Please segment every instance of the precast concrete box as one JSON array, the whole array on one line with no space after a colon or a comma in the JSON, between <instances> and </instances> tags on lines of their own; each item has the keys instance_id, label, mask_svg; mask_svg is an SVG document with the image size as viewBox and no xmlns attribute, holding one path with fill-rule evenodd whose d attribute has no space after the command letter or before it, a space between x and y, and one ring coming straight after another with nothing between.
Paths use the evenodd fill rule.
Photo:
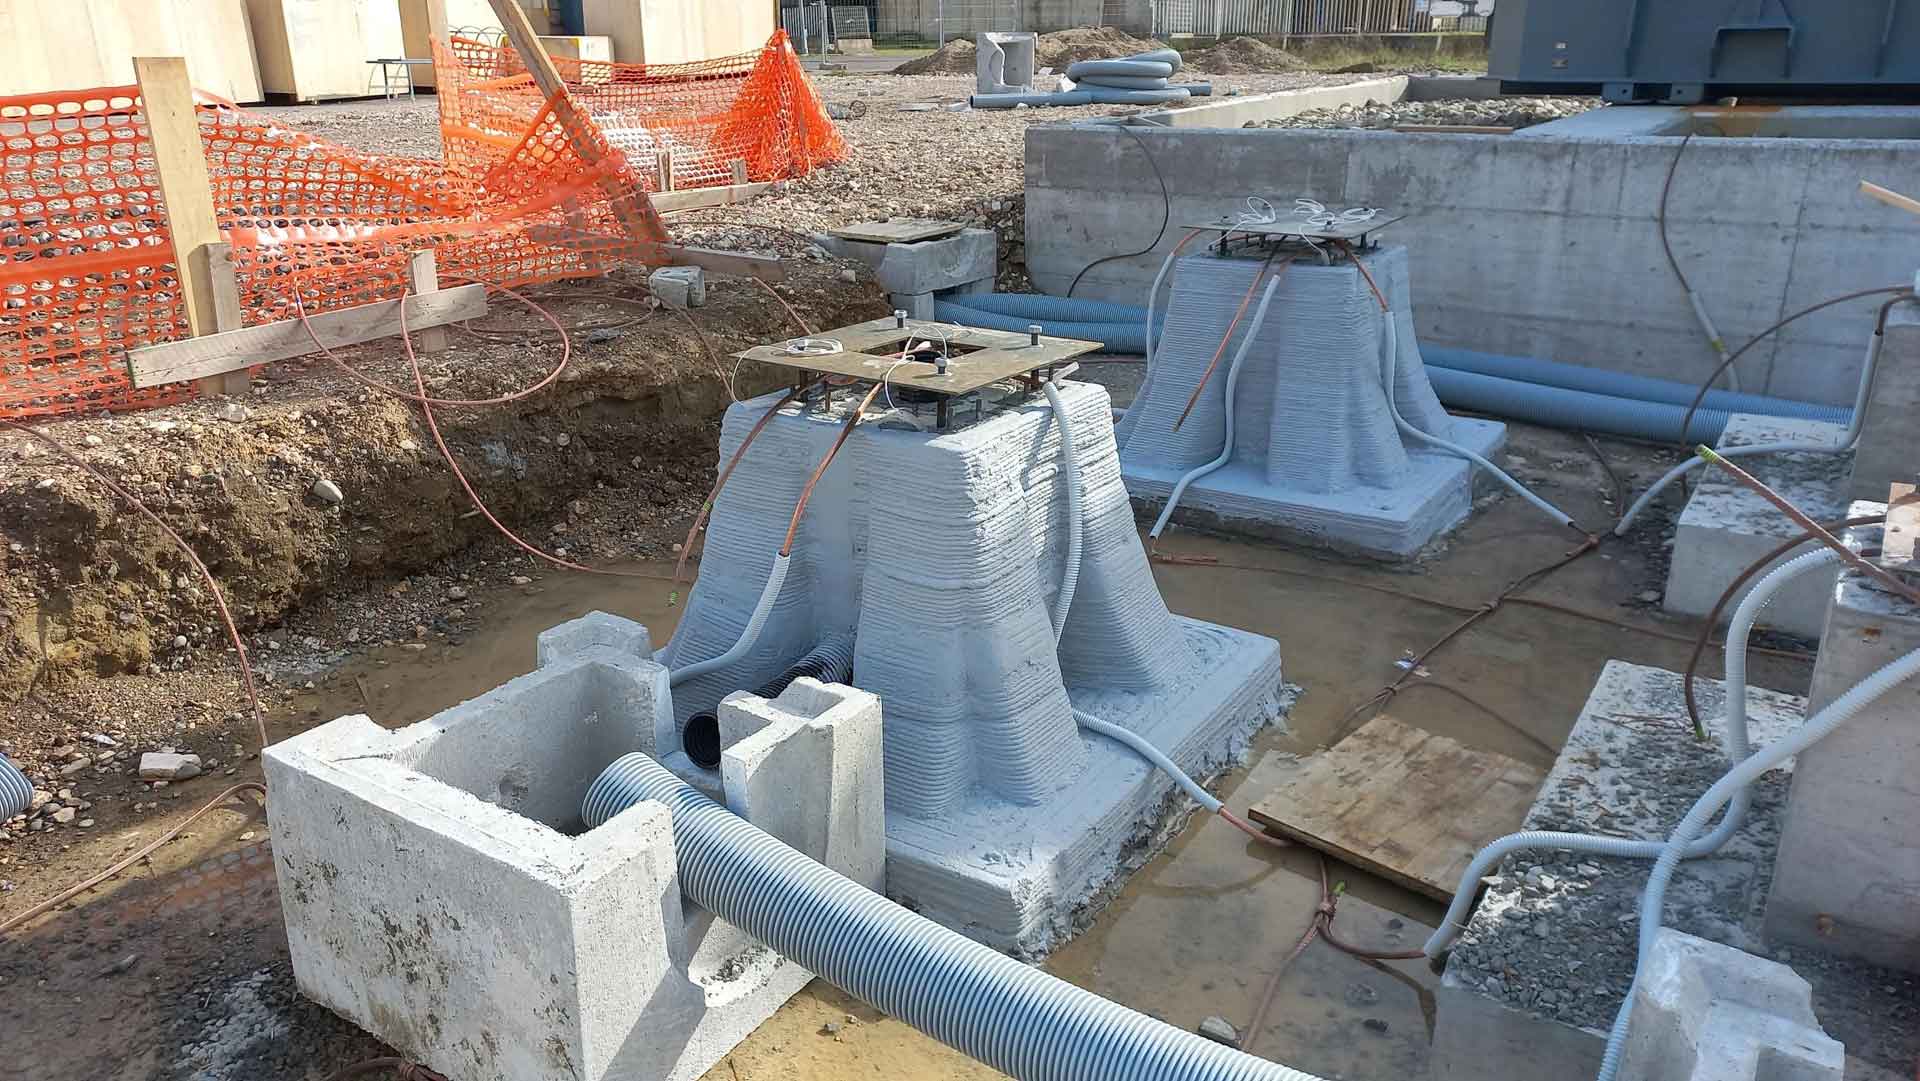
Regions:
<instances>
[{"instance_id":1,"label":"precast concrete box","mask_svg":"<svg viewBox=\"0 0 1920 1081\"><path fill-rule=\"evenodd\" d=\"M453 1081L660 1081L696 1078L813 977L799 967L682 897L669 813L659 803L639 802L592 831L582 828L581 798L607 765L628 752L655 753L657 732L672 731L667 670L652 661L648 634L640 625L596 612L541 635L538 670L427 719L390 732L363 715L341 718L269 747L264 755L276 867L296 980L303 993ZM881 864L879 702L861 691L804 681L779 700L736 699L728 709L755 715L726 759L726 798L736 812L852 878L877 888Z\"/></svg>"}]
</instances>

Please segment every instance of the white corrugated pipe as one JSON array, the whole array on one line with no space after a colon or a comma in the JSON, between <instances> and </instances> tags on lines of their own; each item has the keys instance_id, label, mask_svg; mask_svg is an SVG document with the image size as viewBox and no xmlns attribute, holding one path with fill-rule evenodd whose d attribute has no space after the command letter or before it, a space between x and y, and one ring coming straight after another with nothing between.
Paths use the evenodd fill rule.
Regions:
<instances>
[{"instance_id":1,"label":"white corrugated pipe","mask_svg":"<svg viewBox=\"0 0 1920 1081\"><path fill-rule=\"evenodd\" d=\"M788 570L789 556L784 553L776 554L771 570L760 597L741 635L729 649L720 655L672 669L670 675L670 685L676 685L687 679L722 668L733 663L745 655L755 644L777 598ZM675 635L676 644L681 636Z\"/></svg>"},{"instance_id":2,"label":"white corrugated pipe","mask_svg":"<svg viewBox=\"0 0 1920 1081\"><path fill-rule=\"evenodd\" d=\"M1224 390L1224 436L1222 449L1216 457L1186 473L1175 483L1161 512L1149 532L1149 539L1157 539L1167 526L1184 492L1191 483L1224 466L1231 458L1235 436L1235 398L1238 379L1242 364L1262 326L1272 298L1281 280L1277 275L1269 280L1251 323L1247 324L1243 339L1235 353L1228 370Z\"/></svg>"},{"instance_id":3,"label":"white corrugated pipe","mask_svg":"<svg viewBox=\"0 0 1920 1081\"><path fill-rule=\"evenodd\" d=\"M1879 669L1846 692L1790 734L1754 754L1726 774L1700 797L1675 829L1655 863L1641 901L1639 916L1639 963L1643 965L1663 925L1663 906L1666 887L1692 839L1719 807L1771 769L1826 737L1876 700L1920 672L1920 650L1915 650ZM1617 1014L1601 1062L1597 1081L1614 1081L1623 1055L1639 976L1636 969L1635 980Z\"/></svg>"},{"instance_id":4,"label":"white corrugated pipe","mask_svg":"<svg viewBox=\"0 0 1920 1081\"><path fill-rule=\"evenodd\" d=\"M1078 465L1075 456L1070 422L1058 389L1057 380L1074 369L1076 364L1042 385L1060 431L1061 455L1066 491L1068 536L1064 570L1052 619L1056 646L1062 637L1079 576L1083 541L1083 495Z\"/></svg>"},{"instance_id":5,"label":"white corrugated pipe","mask_svg":"<svg viewBox=\"0 0 1920 1081\"><path fill-rule=\"evenodd\" d=\"M988 948L915 913L806 857L710 800L642 754L628 754L609 767L588 791L581 813L591 829L643 799L657 801L670 811L681 887L689 898L789 959L882 1011L1020 1081L1318 1081L1310 1075L1246 1054L1147 1017Z\"/></svg>"},{"instance_id":6,"label":"white corrugated pipe","mask_svg":"<svg viewBox=\"0 0 1920 1081\"><path fill-rule=\"evenodd\" d=\"M1854 448L1860 436L1884 340L1884 330L1877 327L1869 339L1848 427L1836 443L1780 442L1718 448L1722 457L1733 458L1791 452L1844 453ZM1614 529L1616 535L1624 536L1634 519L1666 488L1703 463L1703 458L1690 455L1653 483L1633 502Z\"/></svg>"},{"instance_id":7,"label":"white corrugated pipe","mask_svg":"<svg viewBox=\"0 0 1920 1081\"><path fill-rule=\"evenodd\" d=\"M1526 831L1499 838L1478 852L1463 876L1443 921L1422 948L1429 957L1438 958L1464 930L1481 881L1507 854L1542 847L1619 858L1656 859L1665 852L1668 843L1553 831ZM1726 716L1722 738L1730 767L1748 759L1750 750L1746 713L1746 645L1749 634L1761 611L1779 589L1795 577L1828 566L1840 558L1837 552L1823 548L1803 554L1774 568L1749 590L1731 618L1725 645ZM1718 850L1740 827L1751 798L1742 790L1717 828L1687 847L1684 858L1698 858Z\"/></svg>"},{"instance_id":8,"label":"white corrugated pipe","mask_svg":"<svg viewBox=\"0 0 1920 1081\"><path fill-rule=\"evenodd\" d=\"M1383 338L1385 349L1383 364L1383 391L1389 411L1397 427L1403 435L1440 448L1465 459L1487 471L1522 498L1566 527L1578 529L1571 517L1526 487L1486 458L1462 446L1423 431L1406 421L1398 411L1395 399L1398 351L1396 320L1392 310L1383 308Z\"/></svg>"}]
</instances>

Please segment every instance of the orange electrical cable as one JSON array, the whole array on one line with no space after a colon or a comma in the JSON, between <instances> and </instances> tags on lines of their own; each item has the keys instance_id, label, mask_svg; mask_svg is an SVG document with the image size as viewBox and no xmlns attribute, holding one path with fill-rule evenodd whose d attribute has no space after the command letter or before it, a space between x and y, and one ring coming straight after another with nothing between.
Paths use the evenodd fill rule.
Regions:
<instances>
[{"instance_id":1,"label":"orange electrical cable","mask_svg":"<svg viewBox=\"0 0 1920 1081\"><path fill-rule=\"evenodd\" d=\"M1185 407L1174 425L1174 430L1178 431L1188 417L1215 370L1269 267L1274 265L1275 256L1269 256L1251 282L1210 361L1196 385ZM1293 257L1289 256L1278 265L1282 270L1292 262Z\"/></svg>"},{"instance_id":2,"label":"orange electrical cable","mask_svg":"<svg viewBox=\"0 0 1920 1081\"><path fill-rule=\"evenodd\" d=\"M782 557L790 555L804 511L816 485L847 439L866 409L880 392L885 383L884 377L880 382L876 382L848 416L833 444L817 466L803 488L797 503L779 553Z\"/></svg>"}]
</instances>

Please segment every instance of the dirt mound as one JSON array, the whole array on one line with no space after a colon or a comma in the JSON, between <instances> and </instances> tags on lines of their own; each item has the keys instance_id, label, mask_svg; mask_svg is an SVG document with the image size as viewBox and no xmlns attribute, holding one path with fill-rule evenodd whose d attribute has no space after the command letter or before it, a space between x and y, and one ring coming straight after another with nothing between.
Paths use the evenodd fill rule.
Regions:
<instances>
[{"instance_id":1,"label":"dirt mound","mask_svg":"<svg viewBox=\"0 0 1920 1081\"><path fill-rule=\"evenodd\" d=\"M1167 47L1156 40L1135 38L1115 27L1071 29L1040 35L1036 42L1036 67L1051 68L1056 74L1072 63L1083 60L1122 57ZM892 70L895 75L973 75L977 69L975 44L971 39L955 39L934 53L905 63Z\"/></svg>"},{"instance_id":2,"label":"dirt mound","mask_svg":"<svg viewBox=\"0 0 1920 1081\"><path fill-rule=\"evenodd\" d=\"M1309 65L1281 49L1251 37L1237 37L1220 42L1209 48L1185 56L1187 67L1193 70L1221 74L1283 73L1308 70Z\"/></svg>"}]
</instances>

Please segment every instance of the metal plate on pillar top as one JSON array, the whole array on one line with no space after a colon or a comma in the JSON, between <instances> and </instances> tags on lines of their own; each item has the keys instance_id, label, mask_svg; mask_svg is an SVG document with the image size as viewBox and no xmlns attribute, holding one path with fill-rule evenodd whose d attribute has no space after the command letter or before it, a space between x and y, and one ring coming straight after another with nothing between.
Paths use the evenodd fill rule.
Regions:
<instances>
[{"instance_id":1,"label":"metal plate on pillar top","mask_svg":"<svg viewBox=\"0 0 1920 1081\"><path fill-rule=\"evenodd\" d=\"M823 332L815 341L828 338L841 344L841 352L824 354L789 348L789 342L769 343L731 354L736 358L815 373L844 376L947 396L964 395L1004 380L1066 365L1074 358L1103 348L1099 342L1004 331L917 320L900 321L890 316ZM943 374L931 363L900 360L910 338L912 343L929 342L948 351L947 371Z\"/></svg>"}]
</instances>

